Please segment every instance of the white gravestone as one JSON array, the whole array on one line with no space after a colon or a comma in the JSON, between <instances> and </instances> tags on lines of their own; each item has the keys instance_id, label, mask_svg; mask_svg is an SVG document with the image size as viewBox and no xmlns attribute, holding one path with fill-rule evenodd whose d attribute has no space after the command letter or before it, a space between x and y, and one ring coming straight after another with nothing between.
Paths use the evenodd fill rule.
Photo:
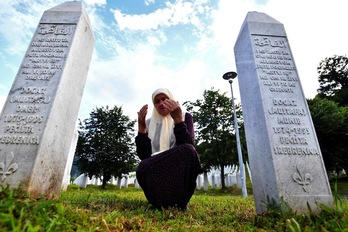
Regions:
<instances>
[{"instance_id":1,"label":"white gravestone","mask_svg":"<svg viewBox=\"0 0 348 232\"><path fill-rule=\"evenodd\" d=\"M73 137L71 143L65 168L63 181L62 186L62 190L65 191L67 190L69 184L70 184L72 165L73 167L73 162L77 144L78 138L78 131L75 129Z\"/></svg>"},{"instance_id":2,"label":"white gravestone","mask_svg":"<svg viewBox=\"0 0 348 232\"><path fill-rule=\"evenodd\" d=\"M264 13L254 12L249 12L245 19L234 48L245 126L247 145L253 183L253 188L256 210L258 214L266 211L267 198L272 199L279 203L283 200L288 203L291 209L298 213L309 213L307 202L315 213L320 211L316 203L323 203L332 207L333 198L312 120L302 88L285 30L282 24Z\"/></svg>"},{"instance_id":3,"label":"white gravestone","mask_svg":"<svg viewBox=\"0 0 348 232\"><path fill-rule=\"evenodd\" d=\"M21 187L32 197L43 195L50 197L57 197L62 187L65 168L67 164L68 156L74 135L76 121L94 46L94 38L88 16L81 2L74 1L61 4L44 12L27 50L3 108L0 120L0 167L1 185L5 186L9 184L11 188Z\"/></svg>"}]
</instances>

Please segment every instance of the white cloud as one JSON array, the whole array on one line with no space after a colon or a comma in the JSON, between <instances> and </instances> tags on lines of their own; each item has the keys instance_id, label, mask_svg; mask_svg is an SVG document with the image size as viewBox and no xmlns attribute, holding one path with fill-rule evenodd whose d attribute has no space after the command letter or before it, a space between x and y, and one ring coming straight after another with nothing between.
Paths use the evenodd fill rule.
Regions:
<instances>
[{"instance_id":1,"label":"white cloud","mask_svg":"<svg viewBox=\"0 0 348 232\"><path fill-rule=\"evenodd\" d=\"M120 29L121 30L127 29L134 30L144 30L157 29L159 25L164 24L165 24L166 20L165 14L166 13L161 10L160 10L155 13L150 14L152 15L128 15L124 14L119 10L114 10L112 11Z\"/></svg>"},{"instance_id":2,"label":"white cloud","mask_svg":"<svg viewBox=\"0 0 348 232\"><path fill-rule=\"evenodd\" d=\"M147 6L155 3L155 0L145 0L145 5L147 5Z\"/></svg>"},{"instance_id":3,"label":"white cloud","mask_svg":"<svg viewBox=\"0 0 348 232\"><path fill-rule=\"evenodd\" d=\"M139 102L147 101L146 96L144 96L143 92L149 92L153 87L158 85L158 79L164 79L169 76L166 69L160 66L155 65L156 61L156 55L153 49L149 46L139 45L134 51L130 50L119 48L118 55L111 57L107 60L102 60L95 56L91 64L89 75L87 80L86 89L83 102L88 106L88 112L96 106L100 107L102 105L123 105L123 109L129 114L134 113L140 108Z\"/></svg>"},{"instance_id":4,"label":"white cloud","mask_svg":"<svg viewBox=\"0 0 348 232\"><path fill-rule=\"evenodd\" d=\"M106 4L106 0L82 0L88 5L105 5Z\"/></svg>"},{"instance_id":5,"label":"white cloud","mask_svg":"<svg viewBox=\"0 0 348 232\"><path fill-rule=\"evenodd\" d=\"M42 8L37 9L35 2L23 2L23 8L18 7L17 3L13 1L7 1L2 3L1 2L0 15L0 32L2 36L6 42L11 43L6 47L6 51L11 54L18 54L22 53L26 50L27 46L27 42L32 36L33 32L38 24L40 15L36 10L40 10ZM36 9L33 9L35 5Z\"/></svg>"},{"instance_id":6,"label":"white cloud","mask_svg":"<svg viewBox=\"0 0 348 232\"><path fill-rule=\"evenodd\" d=\"M199 24L199 18L195 15L198 13L203 13L205 8L201 6L206 3L203 1L196 3L186 2L182 0L177 1L173 4L169 2L166 2L166 8L160 9L148 14L136 14L134 15L122 13L121 10L116 9L112 10L115 19L121 31L127 29L131 30L155 30L162 26L167 27L174 26L180 24L190 24L198 26Z\"/></svg>"}]
</instances>

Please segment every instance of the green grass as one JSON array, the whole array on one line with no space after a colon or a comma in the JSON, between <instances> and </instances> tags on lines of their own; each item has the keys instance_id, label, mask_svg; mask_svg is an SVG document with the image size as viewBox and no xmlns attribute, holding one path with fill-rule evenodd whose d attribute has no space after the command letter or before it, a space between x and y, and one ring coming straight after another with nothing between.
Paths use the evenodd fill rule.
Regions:
<instances>
[{"instance_id":1,"label":"green grass","mask_svg":"<svg viewBox=\"0 0 348 232\"><path fill-rule=\"evenodd\" d=\"M242 198L240 189L232 188L210 190L206 192L202 190L195 192L189 204L189 211L181 211L175 208L161 211L150 209L141 189L130 188L117 190L115 186L109 185L103 190L96 186L88 186L85 190L71 184L67 191L62 192L59 200L48 200L43 198L34 200L28 198L18 190L11 191L7 188L2 188L0 192L0 231L138 231L274 231L289 231L293 232L306 231L348 231L348 203L347 199L336 194L334 210L322 205L322 213L318 215L295 215L289 212L271 211L262 215L256 215L252 194L247 198ZM336 183L336 189L340 190L341 183Z\"/></svg>"},{"instance_id":2,"label":"green grass","mask_svg":"<svg viewBox=\"0 0 348 232\"><path fill-rule=\"evenodd\" d=\"M335 180L335 179L331 181L331 189L336 193L346 198L348 197L348 179L347 177L343 177L338 180Z\"/></svg>"}]
</instances>

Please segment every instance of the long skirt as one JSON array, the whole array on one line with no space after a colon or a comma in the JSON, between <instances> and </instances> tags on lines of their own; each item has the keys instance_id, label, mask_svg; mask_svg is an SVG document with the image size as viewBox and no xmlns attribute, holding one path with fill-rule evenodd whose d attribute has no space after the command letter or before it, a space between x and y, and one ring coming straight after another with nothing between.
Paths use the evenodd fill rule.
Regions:
<instances>
[{"instance_id":1,"label":"long skirt","mask_svg":"<svg viewBox=\"0 0 348 232\"><path fill-rule=\"evenodd\" d=\"M190 144L183 144L141 161L136 171L137 181L143 190L148 202L156 208L163 208L172 207L185 208L193 194L196 187L196 178L202 171L198 155L194 147Z\"/></svg>"}]
</instances>

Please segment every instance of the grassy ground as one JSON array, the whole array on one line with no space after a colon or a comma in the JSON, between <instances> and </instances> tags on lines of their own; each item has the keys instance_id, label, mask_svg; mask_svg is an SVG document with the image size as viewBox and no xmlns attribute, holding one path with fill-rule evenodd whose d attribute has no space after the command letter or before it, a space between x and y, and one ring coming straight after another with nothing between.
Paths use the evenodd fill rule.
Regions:
<instances>
[{"instance_id":1,"label":"grassy ground","mask_svg":"<svg viewBox=\"0 0 348 232\"><path fill-rule=\"evenodd\" d=\"M332 181L331 184L331 188L332 188L334 192L335 190L335 185L337 184L338 187L336 192L341 196L345 198L348 198L348 177L344 177L342 178L341 178L337 181Z\"/></svg>"},{"instance_id":2,"label":"grassy ground","mask_svg":"<svg viewBox=\"0 0 348 232\"><path fill-rule=\"evenodd\" d=\"M290 231L294 232L305 231L348 231L348 201L344 196L336 197L335 209L331 209L324 207L321 215L313 215L305 216L272 210L262 215L255 215L254 202L249 188L249 198L242 198L240 189L233 188L210 190L206 192L202 190L196 191L190 202L188 211L182 211L174 209L160 211L150 209L141 189L130 188L117 190L115 186L109 185L104 191L95 186L89 186L85 190L71 184L66 192L62 192L59 200L53 201L43 199L29 200L22 192L5 189L0 190L0 231L138 231ZM344 192L348 182L337 182L337 192Z\"/></svg>"}]
</instances>

